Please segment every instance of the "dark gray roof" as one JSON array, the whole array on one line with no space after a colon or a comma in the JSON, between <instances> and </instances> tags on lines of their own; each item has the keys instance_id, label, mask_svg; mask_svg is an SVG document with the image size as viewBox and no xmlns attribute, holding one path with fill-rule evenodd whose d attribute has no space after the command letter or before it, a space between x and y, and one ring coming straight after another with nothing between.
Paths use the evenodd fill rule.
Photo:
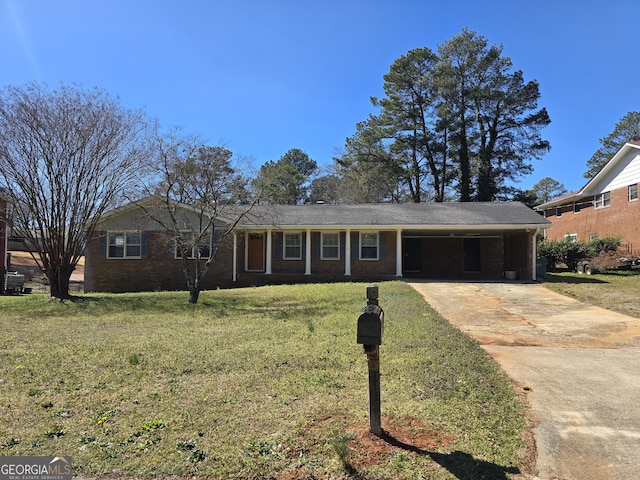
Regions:
<instances>
[{"instance_id":1,"label":"dark gray roof","mask_svg":"<svg viewBox=\"0 0 640 480\"><path fill-rule=\"evenodd\" d=\"M550 222L520 202L466 202L447 203L395 204L374 204L340 205L323 204L294 206L288 205L256 206L239 224L244 227L261 226L299 227L308 226L354 226L434 227L473 226L517 227L548 226Z\"/></svg>"}]
</instances>

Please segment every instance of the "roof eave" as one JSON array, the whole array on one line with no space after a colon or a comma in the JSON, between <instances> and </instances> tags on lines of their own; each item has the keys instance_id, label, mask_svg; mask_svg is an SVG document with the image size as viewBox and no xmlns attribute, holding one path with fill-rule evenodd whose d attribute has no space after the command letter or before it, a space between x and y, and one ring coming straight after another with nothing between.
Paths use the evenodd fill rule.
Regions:
<instances>
[{"instance_id":1,"label":"roof eave","mask_svg":"<svg viewBox=\"0 0 640 480\"><path fill-rule=\"evenodd\" d=\"M318 224L312 225L277 225L259 224L251 225L238 225L236 229L245 231L258 230L309 230L376 230L427 230L440 231L444 230L459 231L493 231L516 230L529 230L541 228L552 224L547 219L543 222L528 224L480 224L458 225L436 224L432 225L418 224L403 224L387 225L383 224L371 225L322 225Z\"/></svg>"}]
</instances>

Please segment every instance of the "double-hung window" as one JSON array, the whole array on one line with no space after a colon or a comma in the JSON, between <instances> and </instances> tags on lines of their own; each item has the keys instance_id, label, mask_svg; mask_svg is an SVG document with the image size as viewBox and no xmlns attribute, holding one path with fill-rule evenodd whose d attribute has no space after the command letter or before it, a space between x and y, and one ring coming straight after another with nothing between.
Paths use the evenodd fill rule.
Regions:
<instances>
[{"instance_id":1,"label":"double-hung window","mask_svg":"<svg viewBox=\"0 0 640 480\"><path fill-rule=\"evenodd\" d=\"M379 237L378 232L360 232L360 260L378 260L379 244Z\"/></svg>"},{"instance_id":2,"label":"double-hung window","mask_svg":"<svg viewBox=\"0 0 640 480\"><path fill-rule=\"evenodd\" d=\"M321 260L339 260L340 257L339 252L340 245L339 238L340 237L339 233L321 233Z\"/></svg>"},{"instance_id":3,"label":"double-hung window","mask_svg":"<svg viewBox=\"0 0 640 480\"><path fill-rule=\"evenodd\" d=\"M302 257L302 233L299 232L295 233L285 233L284 236L283 249L284 247L284 259L295 260L300 260Z\"/></svg>"},{"instance_id":4,"label":"double-hung window","mask_svg":"<svg viewBox=\"0 0 640 480\"><path fill-rule=\"evenodd\" d=\"M638 200L638 185L637 183L628 186L628 197L629 201L634 201Z\"/></svg>"},{"instance_id":5,"label":"double-hung window","mask_svg":"<svg viewBox=\"0 0 640 480\"><path fill-rule=\"evenodd\" d=\"M564 235L564 239L565 241L569 241L574 243L578 241L578 237L576 233L572 233L574 234L566 234Z\"/></svg>"},{"instance_id":6,"label":"double-hung window","mask_svg":"<svg viewBox=\"0 0 640 480\"><path fill-rule=\"evenodd\" d=\"M140 231L132 231L128 232L108 232L108 249L107 254L108 258L141 258L141 235Z\"/></svg>"},{"instance_id":7,"label":"double-hung window","mask_svg":"<svg viewBox=\"0 0 640 480\"><path fill-rule=\"evenodd\" d=\"M183 232L181 235L182 248L180 248L177 241L175 243L174 255L176 259L182 258L183 251L185 251L188 259L195 259L197 251L200 250L200 258L207 259L211 256L211 236L207 234L200 235L200 240L198 243L197 240L198 234L194 232Z\"/></svg>"},{"instance_id":8,"label":"double-hung window","mask_svg":"<svg viewBox=\"0 0 640 480\"><path fill-rule=\"evenodd\" d=\"M610 206L610 192L608 191L594 196L594 208L599 209L597 208L602 208Z\"/></svg>"}]
</instances>

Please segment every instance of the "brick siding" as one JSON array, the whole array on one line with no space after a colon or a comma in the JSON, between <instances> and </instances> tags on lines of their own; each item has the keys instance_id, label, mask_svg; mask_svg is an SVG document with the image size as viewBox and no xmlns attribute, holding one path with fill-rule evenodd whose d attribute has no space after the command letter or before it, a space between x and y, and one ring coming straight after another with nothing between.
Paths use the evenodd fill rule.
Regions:
<instances>
[{"instance_id":1,"label":"brick siding","mask_svg":"<svg viewBox=\"0 0 640 480\"><path fill-rule=\"evenodd\" d=\"M640 253L640 232L637 225L640 218L640 200L628 201L628 187L624 187L610 191L610 206L596 209L591 201L582 204L578 212L574 213L573 204L568 204L562 207L560 217L556 216L556 208L545 210L545 217L554 224L547 229L547 238L554 240L563 240L565 235L577 234L577 240L588 242L592 234L601 237L607 237L618 236L622 238L622 246L636 253Z\"/></svg>"},{"instance_id":2,"label":"brick siding","mask_svg":"<svg viewBox=\"0 0 640 480\"><path fill-rule=\"evenodd\" d=\"M318 251L312 243L311 275L305 275L306 260L283 260L278 252L274 241L272 256L272 274L245 271L245 235L241 231L237 236L237 263L236 282L233 282L233 239L230 234L220 245L218 252L203 281L203 290L240 286L316 282L349 281L376 281L396 279L396 249L397 235L395 231L380 232L379 260L367 260L351 259L351 276L345 276L344 250L339 260L323 260L319 258ZM167 238L159 232L149 231L147 235L148 251L146 258L134 259L109 259L100 253L100 239L98 233L91 239L86 250L85 271L85 292L127 292L165 290L186 290L186 281L181 260L170 255ZM500 237L483 237L480 244L481 271L474 274L486 278L501 278L505 270L516 270L520 278L531 279L532 233L522 233ZM463 238L425 238L421 240L422 256L422 266L420 276L431 276L459 278L464 276ZM358 242L359 232L351 231L352 256L358 257L358 249L352 251Z\"/></svg>"}]
</instances>

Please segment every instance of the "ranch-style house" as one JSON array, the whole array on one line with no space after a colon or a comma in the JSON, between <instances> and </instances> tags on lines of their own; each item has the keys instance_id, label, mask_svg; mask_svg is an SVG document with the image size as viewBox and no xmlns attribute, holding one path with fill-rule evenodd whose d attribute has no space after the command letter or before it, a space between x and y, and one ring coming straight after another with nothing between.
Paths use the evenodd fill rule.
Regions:
<instances>
[{"instance_id":1,"label":"ranch-style house","mask_svg":"<svg viewBox=\"0 0 640 480\"><path fill-rule=\"evenodd\" d=\"M218 246L218 233L211 234L211 243L201 250L205 257L217 246L217 254L205 277L204 289L271 284L342 281L376 281L406 277L429 277L451 279L471 278L494 279L505 278L536 279L536 235L550 224L542 216L517 201L490 203L363 204L355 205L256 205L244 216L230 234ZM186 284L180 257L168 235L136 205L131 204L114 210L103 216L95 235L89 240L85 260L85 292L120 292L186 289ZM225 219L218 220L219 229L224 228Z\"/></svg>"}]
</instances>

